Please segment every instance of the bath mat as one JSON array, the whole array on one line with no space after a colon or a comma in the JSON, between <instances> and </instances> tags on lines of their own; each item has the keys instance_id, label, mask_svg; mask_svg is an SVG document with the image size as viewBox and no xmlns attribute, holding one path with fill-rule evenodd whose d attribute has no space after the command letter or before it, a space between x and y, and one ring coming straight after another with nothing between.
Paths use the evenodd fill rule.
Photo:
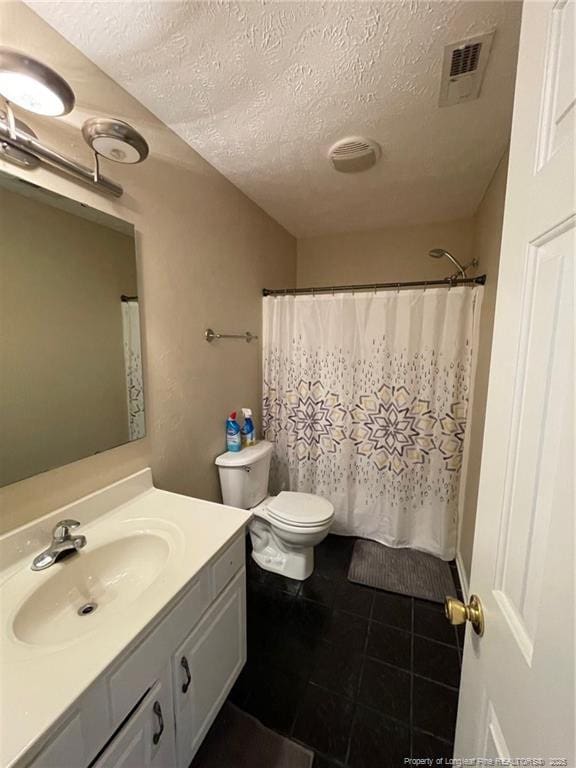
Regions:
<instances>
[{"instance_id":1,"label":"bath mat","mask_svg":"<svg viewBox=\"0 0 576 768\"><path fill-rule=\"evenodd\" d=\"M455 595L455 587L449 564L429 554L406 548L399 549L391 548L377 542L359 538L355 543L347 578L353 582L388 591L442 603L447 595Z\"/></svg>"},{"instance_id":2,"label":"bath mat","mask_svg":"<svg viewBox=\"0 0 576 768\"><path fill-rule=\"evenodd\" d=\"M228 702L223 707L191 765L190 768L311 768L314 757L313 753L295 742L279 735L262 725L259 721Z\"/></svg>"}]
</instances>

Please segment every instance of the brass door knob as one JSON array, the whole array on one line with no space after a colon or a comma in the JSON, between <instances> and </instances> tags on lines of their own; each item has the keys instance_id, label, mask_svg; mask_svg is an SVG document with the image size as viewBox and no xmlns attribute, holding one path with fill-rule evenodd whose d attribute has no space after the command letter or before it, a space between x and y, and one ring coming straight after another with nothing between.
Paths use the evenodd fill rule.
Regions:
<instances>
[{"instance_id":1,"label":"brass door knob","mask_svg":"<svg viewBox=\"0 0 576 768\"><path fill-rule=\"evenodd\" d=\"M471 595L468 605L453 597L446 597L444 605L445 615L449 622L453 625L460 625L469 620L472 625L474 630L477 635L482 636L484 632L484 616L482 606L479 598L475 595Z\"/></svg>"}]
</instances>

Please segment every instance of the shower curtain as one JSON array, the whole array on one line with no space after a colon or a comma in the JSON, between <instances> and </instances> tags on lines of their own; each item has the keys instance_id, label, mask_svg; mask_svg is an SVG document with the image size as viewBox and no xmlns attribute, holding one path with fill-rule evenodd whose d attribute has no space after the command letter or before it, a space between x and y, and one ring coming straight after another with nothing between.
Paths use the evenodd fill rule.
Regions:
<instances>
[{"instance_id":1,"label":"shower curtain","mask_svg":"<svg viewBox=\"0 0 576 768\"><path fill-rule=\"evenodd\" d=\"M332 532L368 538L393 547L412 547L448 560L455 556L458 505L473 365L473 350L483 288L453 287L448 288L371 293L265 297L263 303L263 435L273 443L272 489L311 492L329 498L336 510Z\"/></svg>"},{"instance_id":2,"label":"shower curtain","mask_svg":"<svg viewBox=\"0 0 576 768\"><path fill-rule=\"evenodd\" d=\"M142 373L139 309L138 301L132 300L123 300L121 304L122 308L123 336L127 397L129 437L130 441L145 437L145 421Z\"/></svg>"}]
</instances>

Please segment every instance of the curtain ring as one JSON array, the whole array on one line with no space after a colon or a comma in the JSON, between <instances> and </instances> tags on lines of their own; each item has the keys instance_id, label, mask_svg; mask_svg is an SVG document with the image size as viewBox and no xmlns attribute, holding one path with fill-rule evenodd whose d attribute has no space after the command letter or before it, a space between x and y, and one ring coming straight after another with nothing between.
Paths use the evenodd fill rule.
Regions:
<instances>
[{"instance_id":1,"label":"curtain ring","mask_svg":"<svg viewBox=\"0 0 576 768\"><path fill-rule=\"evenodd\" d=\"M378 294L377 293L377 284L374 284L373 289L374 295Z\"/></svg>"},{"instance_id":2,"label":"curtain ring","mask_svg":"<svg viewBox=\"0 0 576 768\"><path fill-rule=\"evenodd\" d=\"M397 283L397 292L399 295L400 291L400 283Z\"/></svg>"}]
</instances>

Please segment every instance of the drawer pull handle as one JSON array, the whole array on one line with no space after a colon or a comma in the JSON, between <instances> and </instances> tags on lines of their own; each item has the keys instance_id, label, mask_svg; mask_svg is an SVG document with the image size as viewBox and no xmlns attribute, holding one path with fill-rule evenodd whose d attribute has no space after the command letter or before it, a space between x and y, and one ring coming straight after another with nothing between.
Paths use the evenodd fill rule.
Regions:
<instances>
[{"instance_id":1,"label":"drawer pull handle","mask_svg":"<svg viewBox=\"0 0 576 768\"><path fill-rule=\"evenodd\" d=\"M182 684L182 692L185 693L187 692L191 682L191 674L188 661L186 657L182 656L180 663L185 672L186 676L186 682Z\"/></svg>"},{"instance_id":2,"label":"drawer pull handle","mask_svg":"<svg viewBox=\"0 0 576 768\"><path fill-rule=\"evenodd\" d=\"M164 722L160 702L156 701L153 706L153 713L158 717L159 730L153 734L153 740L154 746L158 744L164 729Z\"/></svg>"}]
</instances>

